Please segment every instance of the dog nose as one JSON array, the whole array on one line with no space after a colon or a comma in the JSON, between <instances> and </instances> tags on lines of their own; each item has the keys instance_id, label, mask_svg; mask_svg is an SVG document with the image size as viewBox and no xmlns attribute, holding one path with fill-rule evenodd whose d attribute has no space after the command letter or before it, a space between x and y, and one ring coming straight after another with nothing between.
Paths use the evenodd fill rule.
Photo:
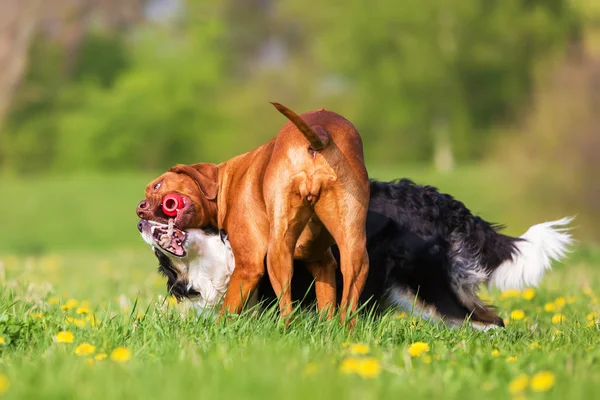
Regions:
<instances>
[{"instance_id":1,"label":"dog nose","mask_svg":"<svg viewBox=\"0 0 600 400\"><path fill-rule=\"evenodd\" d=\"M138 230L141 232L142 232L143 228L143 221L139 221L137 225Z\"/></svg>"},{"instance_id":2,"label":"dog nose","mask_svg":"<svg viewBox=\"0 0 600 400\"><path fill-rule=\"evenodd\" d=\"M138 205L136 209L136 213L138 217L143 218L144 218L147 216L148 210L149 205L147 200L142 200Z\"/></svg>"}]
</instances>

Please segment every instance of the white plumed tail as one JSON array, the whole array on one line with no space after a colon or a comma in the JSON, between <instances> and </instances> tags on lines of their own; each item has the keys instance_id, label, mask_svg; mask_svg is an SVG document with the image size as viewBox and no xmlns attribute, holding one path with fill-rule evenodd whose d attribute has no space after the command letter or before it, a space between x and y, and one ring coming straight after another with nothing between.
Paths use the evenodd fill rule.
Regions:
<instances>
[{"instance_id":1,"label":"white plumed tail","mask_svg":"<svg viewBox=\"0 0 600 400\"><path fill-rule=\"evenodd\" d=\"M522 240L515 243L517 251L512 260L505 261L490 275L489 286L493 285L501 290L514 289L521 289L525 286L537 286L543 277L546 270L551 268L552 261L560 261L569 250L569 246L573 243L573 239L569 233L569 228L565 226L572 222L573 217L566 217L555 221L541 223L530 227L526 233L521 236Z\"/></svg>"}]
</instances>

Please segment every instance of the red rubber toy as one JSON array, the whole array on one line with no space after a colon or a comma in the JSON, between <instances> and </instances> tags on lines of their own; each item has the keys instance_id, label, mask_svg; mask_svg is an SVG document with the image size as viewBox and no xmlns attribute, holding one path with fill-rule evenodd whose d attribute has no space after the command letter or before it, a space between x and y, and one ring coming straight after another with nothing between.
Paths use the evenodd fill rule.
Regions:
<instances>
[{"instance_id":1,"label":"red rubber toy","mask_svg":"<svg viewBox=\"0 0 600 400\"><path fill-rule=\"evenodd\" d=\"M162 202L162 209L164 213L168 216L173 217L177 216L178 211L184 207L184 203L183 198L178 194L172 193L164 196Z\"/></svg>"}]
</instances>

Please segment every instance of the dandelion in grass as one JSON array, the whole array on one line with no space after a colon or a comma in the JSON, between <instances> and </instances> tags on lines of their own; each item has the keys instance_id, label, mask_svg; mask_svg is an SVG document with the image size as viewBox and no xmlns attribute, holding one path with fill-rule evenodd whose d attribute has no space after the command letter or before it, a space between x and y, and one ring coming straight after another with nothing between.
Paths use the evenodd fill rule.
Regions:
<instances>
[{"instance_id":1,"label":"dandelion in grass","mask_svg":"<svg viewBox=\"0 0 600 400\"><path fill-rule=\"evenodd\" d=\"M0 345L4 345L6 342L3 336L0 336Z\"/></svg>"},{"instance_id":2,"label":"dandelion in grass","mask_svg":"<svg viewBox=\"0 0 600 400\"><path fill-rule=\"evenodd\" d=\"M497 349L493 349L491 352L491 356L495 357L499 357L500 355L500 351Z\"/></svg>"},{"instance_id":3,"label":"dandelion in grass","mask_svg":"<svg viewBox=\"0 0 600 400\"><path fill-rule=\"evenodd\" d=\"M566 299L562 296L555 299L554 303L557 308L557 309L561 309L566 303Z\"/></svg>"},{"instance_id":4,"label":"dandelion in grass","mask_svg":"<svg viewBox=\"0 0 600 400\"><path fill-rule=\"evenodd\" d=\"M408 349L408 353L413 357L420 357L421 355L430 351L430 347L428 343L422 342L415 342L410 345Z\"/></svg>"},{"instance_id":5,"label":"dandelion in grass","mask_svg":"<svg viewBox=\"0 0 600 400\"><path fill-rule=\"evenodd\" d=\"M55 341L58 343L72 343L74 339L74 334L68 331L60 331L55 337Z\"/></svg>"},{"instance_id":6,"label":"dandelion in grass","mask_svg":"<svg viewBox=\"0 0 600 400\"><path fill-rule=\"evenodd\" d=\"M99 353L94 356L94 360L101 361L107 358L109 356L105 353Z\"/></svg>"},{"instance_id":7,"label":"dandelion in grass","mask_svg":"<svg viewBox=\"0 0 600 400\"><path fill-rule=\"evenodd\" d=\"M591 313L587 314L586 319L589 321L594 321L598 319L599 318L599 314L596 312L589 312Z\"/></svg>"},{"instance_id":8,"label":"dandelion in grass","mask_svg":"<svg viewBox=\"0 0 600 400\"><path fill-rule=\"evenodd\" d=\"M78 307L76 311L77 314L89 314L90 312L89 308L85 307Z\"/></svg>"},{"instance_id":9,"label":"dandelion in grass","mask_svg":"<svg viewBox=\"0 0 600 400\"><path fill-rule=\"evenodd\" d=\"M566 321L566 317L562 314L560 313L556 313L558 314L553 315L552 320L551 320L553 324L560 324L565 322Z\"/></svg>"},{"instance_id":10,"label":"dandelion in grass","mask_svg":"<svg viewBox=\"0 0 600 400\"><path fill-rule=\"evenodd\" d=\"M587 322L587 327L595 327L598 322L593 320Z\"/></svg>"},{"instance_id":11,"label":"dandelion in grass","mask_svg":"<svg viewBox=\"0 0 600 400\"><path fill-rule=\"evenodd\" d=\"M94 353L96 349L96 347L95 346L88 343L83 343L79 345L78 345L75 350L75 354L81 356L88 356Z\"/></svg>"},{"instance_id":12,"label":"dandelion in grass","mask_svg":"<svg viewBox=\"0 0 600 400\"><path fill-rule=\"evenodd\" d=\"M541 349L542 347L539 343L535 342L534 342L529 345L530 350L531 349Z\"/></svg>"},{"instance_id":13,"label":"dandelion in grass","mask_svg":"<svg viewBox=\"0 0 600 400\"><path fill-rule=\"evenodd\" d=\"M366 345L362 344L350 344L348 347L350 352L353 354L358 355L364 355L369 353L370 352L370 348Z\"/></svg>"},{"instance_id":14,"label":"dandelion in grass","mask_svg":"<svg viewBox=\"0 0 600 400\"><path fill-rule=\"evenodd\" d=\"M74 309L78 306L79 302L75 299L72 298L72 299L67 300L67 302L61 306L61 309L67 311Z\"/></svg>"},{"instance_id":15,"label":"dandelion in grass","mask_svg":"<svg viewBox=\"0 0 600 400\"><path fill-rule=\"evenodd\" d=\"M394 317L400 319L404 319L408 317L408 315L407 313L403 311L403 312L396 313L395 312Z\"/></svg>"},{"instance_id":16,"label":"dandelion in grass","mask_svg":"<svg viewBox=\"0 0 600 400\"><path fill-rule=\"evenodd\" d=\"M521 292L518 290L512 289L510 289L505 291L500 294L499 299L502 300L514 298L517 298L521 296Z\"/></svg>"},{"instance_id":17,"label":"dandelion in grass","mask_svg":"<svg viewBox=\"0 0 600 400\"><path fill-rule=\"evenodd\" d=\"M514 395L519 394L525 391L527 388L529 384L529 378L527 375L523 374L518 376L509 383L509 392Z\"/></svg>"},{"instance_id":18,"label":"dandelion in grass","mask_svg":"<svg viewBox=\"0 0 600 400\"><path fill-rule=\"evenodd\" d=\"M43 318L43 316L42 312L33 312L29 314L29 317L33 319L39 319Z\"/></svg>"},{"instance_id":19,"label":"dandelion in grass","mask_svg":"<svg viewBox=\"0 0 600 400\"><path fill-rule=\"evenodd\" d=\"M67 324L76 326L77 327L85 327L86 325L85 321L81 319L71 317L68 317L64 320L66 320Z\"/></svg>"},{"instance_id":20,"label":"dandelion in grass","mask_svg":"<svg viewBox=\"0 0 600 400\"><path fill-rule=\"evenodd\" d=\"M534 288L526 288L522 293L522 298L528 301L533 299L534 298L536 293Z\"/></svg>"},{"instance_id":21,"label":"dandelion in grass","mask_svg":"<svg viewBox=\"0 0 600 400\"><path fill-rule=\"evenodd\" d=\"M378 360L372 357L366 358L357 358L351 357L344 360L343 361L340 366L340 372L347 374L357 374L364 378L372 378L377 376L381 371L381 366Z\"/></svg>"},{"instance_id":22,"label":"dandelion in grass","mask_svg":"<svg viewBox=\"0 0 600 400\"><path fill-rule=\"evenodd\" d=\"M511 356L506 358L506 361L510 363L516 362L518 358L516 357L518 356Z\"/></svg>"},{"instance_id":23,"label":"dandelion in grass","mask_svg":"<svg viewBox=\"0 0 600 400\"><path fill-rule=\"evenodd\" d=\"M545 392L551 389L554 385L556 379L554 373L547 371L540 371L534 375L531 379L530 388L535 392Z\"/></svg>"},{"instance_id":24,"label":"dandelion in grass","mask_svg":"<svg viewBox=\"0 0 600 400\"><path fill-rule=\"evenodd\" d=\"M7 392L10 388L10 381L6 375L1 373L0 374L0 394Z\"/></svg>"},{"instance_id":25,"label":"dandelion in grass","mask_svg":"<svg viewBox=\"0 0 600 400\"><path fill-rule=\"evenodd\" d=\"M522 320L525 316L525 312L522 310L513 310L510 315L510 319L513 320Z\"/></svg>"},{"instance_id":26,"label":"dandelion in grass","mask_svg":"<svg viewBox=\"0 0 600 400\"><path fill-rule=\"evenodd\" d=\"M550 303L546 303L544 306L544 310L547 312L553 312L557 310L556 304L552 302Z\"/></svg>"},{"instance_id":27,"label":"dandelion in grass","mask_svg":"<svg viewBox=\"0 0 600 400\"><path fill-rule=\"evenodd\" d=\"M374 358L370 357L361 360L358 368L357 372L361 377L366 378L373 378L379 375L381 371L381 365L379 361Z\"/></svg>"},{"instance_id":28,"label":"dandelion in grass","mask_svg":"<svg viewBox=\"0 0 600 400\"><path fill-rule=\"evenodd\" d=\"M178 304L177 300L174 295L173 297L172 295L167 298L167 304L171 306L176 305Z\"/></svg>"},{"instance_id":29,"label":"dandelion in grass","mask_svg":"<svg viewBox=\"0 0 600 400\"><path fill-rule=\"evenodd\" d=\"M359 362L360 364L360 359L352 357L343 360L341 364L339 369L341 373L348 374L355 373L358 368Z\"/></svg>"},{"instance_id":30,"label":"dandelion in grass","mask_svg":"<svg viewBox=\"0 0 600 400\"><path fill-rule=\"evenodd\" d=\"M128 348L124 347L118 347L113 350L110 356L111 360L122 363L128 362L132 357L131 352Z\"/></svg>"}]
</instances>

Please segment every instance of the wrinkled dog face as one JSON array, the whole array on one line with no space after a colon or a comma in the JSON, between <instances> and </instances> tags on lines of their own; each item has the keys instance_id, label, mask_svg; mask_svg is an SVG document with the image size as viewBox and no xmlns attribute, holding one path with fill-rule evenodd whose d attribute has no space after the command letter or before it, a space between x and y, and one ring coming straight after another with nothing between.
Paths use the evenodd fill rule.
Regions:
<instances>
[{"instance_id":1,"label":"wrinkled dog face","mask_svg":"<svg viewBox=\"0 0 600 400\"><path fill-rule=\"evenodd\" d=\"M179 300L189 299L197 309L202 310L213 307L218 306L222 300L227 289L228 282L235 267L235 263L232 251L226 236L214 230L191 229L187 231L173 229L173 240L160 239L160 235L168 234L169 225L143 220L138 223L138 228L145 242L152 247L159 262L159 271L167 277L167 290ZM180 240L175 238L183 238L174 251L171 246L172 242Z\"/></svg>"},{"instance_id":2,"label":"wrinkled dog face","mask_svg":"<svg viewBox=\"0 0 600 400\"><path fill-rule=\"evenodd\" d=\"M218 170L214 164L196 164L192 165L177 165L148 184L145 191L145 199L140 202L136 209L136 213L140 219L167 224L171 218L175 227L184 230L192 228L203 228L210 225L211 220L216 219L214 213L216 205ZM164 211L163 202L167 195L179 195L183 204L178 205L175 215L169 216Z\"/></svg>"}]
</instances>

